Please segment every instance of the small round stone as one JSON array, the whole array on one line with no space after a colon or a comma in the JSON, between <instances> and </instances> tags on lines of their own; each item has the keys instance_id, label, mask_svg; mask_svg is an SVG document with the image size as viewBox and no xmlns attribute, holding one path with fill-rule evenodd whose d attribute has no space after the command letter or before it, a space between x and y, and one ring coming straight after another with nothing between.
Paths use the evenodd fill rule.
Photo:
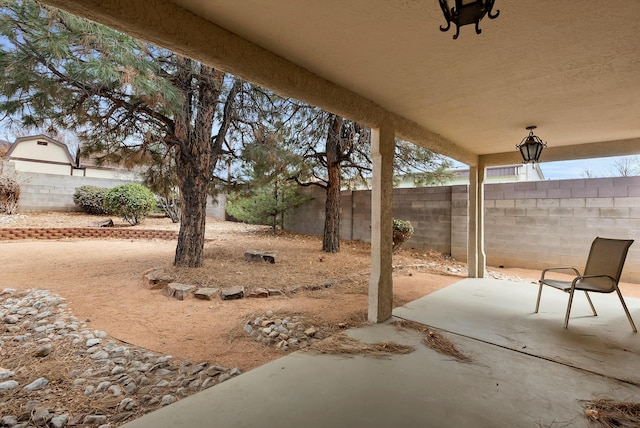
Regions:
<instances>
[{"instance_id":1,"label":"small round stone","mask_svg":"<svg viewBox=\"0 0 640 428\"><path fill-rule=\"evenodd\" d=\"M48 385L49 381L46 378L40 377L24 387L24 390L31 391L33 391L41 389Z\"/></svg>"},{"instance_id":2,"label":"small round stone","mask_svg":"<svg viewBox=\"0 0 640 428\"><path fill-rule=\"evenodd\" d=\"M19 386L19 383L17 381L13 380L8 380L10 381L0 382L0 391L6 391L11 390Z\"/></svg>"}]
</instances>

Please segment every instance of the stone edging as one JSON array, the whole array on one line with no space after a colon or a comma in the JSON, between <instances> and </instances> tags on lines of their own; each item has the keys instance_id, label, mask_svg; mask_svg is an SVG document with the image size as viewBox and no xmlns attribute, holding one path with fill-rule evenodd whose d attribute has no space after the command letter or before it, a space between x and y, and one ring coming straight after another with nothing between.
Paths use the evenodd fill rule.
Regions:
<instances>
[{"instance_id":1,"label":"stone edging","mask_svg":"<svg viewBox=\"0 0 640 428\"><path fill-rule=\"evenodd\" d=\"M109 337L107 332L92 329L86 323L75 318L68 309L64 298L47 290L29 289L22 291L6 287L0 290L0 345L8 358L6 368L0 367L0 394L5 404L0 415L0 427L43 427L60 428L82 426L114 427L230 379L242 373L238 368L229 368L207 361L195 364L190 361L161 354ZM61 396L56 396L55 391L67 391Z\"/></svg>"},{"instance_id":2,"label":"stone edging","mask_svg":"<svg viewBox=\"0 0 640 428\"><path fill-rule=\"evenodd\" d=\"M90 227L72 228L0 228L0 240L48 239L53 240L69 238L99 238L132 239L153 239L170 240L177 239L178 233L174 231L164 230L140 229L116 228L98 228Z\"/></svg>"}]
</instances>

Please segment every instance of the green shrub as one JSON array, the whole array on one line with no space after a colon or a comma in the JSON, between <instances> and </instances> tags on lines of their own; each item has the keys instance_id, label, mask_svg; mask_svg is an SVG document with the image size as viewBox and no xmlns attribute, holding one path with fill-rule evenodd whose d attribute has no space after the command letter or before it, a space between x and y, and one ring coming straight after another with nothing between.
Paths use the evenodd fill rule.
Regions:
<instances>
[{"instance_id":1,"label":"green shrub","mask_svg":"<svg viewBox=\"0 0 640 428\"><path fill-rule=\"evenodd\" d=\"M284 219L286 214L290 211L300 206L311 198L299 193L297 184L290 182L288 183L276 182L263 187L256 189L249 195L244 195L237 193L230 193L227 197L227 201L226 212L235 219L246 223L270 225L272 228L272 233L275 234L279 224L284 229Z\"/></svg>"},{"instance_id":2,"label":"green shrub","mask_svg":"<svg viewBox=\"0 0 640 428\"><path fill-rule=\"evenodd\" d=\"M108 214L107 210L104 207L104 197L110 189L107 188L89 185L84 185L77 188L73 196L74 203L81 208L88 214L97 215L101 215Z\"/></svg>"},{"instance_id":3,"label":"green shrub","mask_svg":"<svg viewBox=\"0 0 640 428\"><path fill-rule=\"evenodd\" d=\"M413 233L414 229L410 222L405 220L393 219L393 251L395 251L401 247L405 242L409 240Z\"/></svg>"},{"instance_id":4,"label":"green shrub","mask_svg":"<svg viewBox=\"0 0 640 428\"><path fill-rule=\"evenodd\" d=\"M147 188L139 184L127 184L115 187L108 191L104 199L104 206L106 210L121 217L132 225L140 223L149 213L155 206L155 198L152 192Z\"/></svg>"}]
</instances>

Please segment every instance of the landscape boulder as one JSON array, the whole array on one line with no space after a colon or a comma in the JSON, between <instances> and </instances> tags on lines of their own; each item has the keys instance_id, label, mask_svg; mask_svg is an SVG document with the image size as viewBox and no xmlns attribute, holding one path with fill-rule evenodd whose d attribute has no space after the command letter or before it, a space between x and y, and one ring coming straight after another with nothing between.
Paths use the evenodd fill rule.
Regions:
<instances>
[{"instance_id":1,"label":"landscape boulder","mask_svg":"<svg viewBox=\"0 0 640 428\"><path fill-rule=\"evenodd\" d=\"M268 289L260 287L259 287L252 290L247 293L247 297L258 298L265 298L269 297L270 293Z\"/></svg>"},{"instance_id":2,"label":"landscape boulder","mask_svg":"<svg viewBox=\"0 0 640 428\"><path fill-rule=\"evenodd\" d=\"M219 293L220 290L218 288L214 288L202 287L194 291L194 297L204 300L211 300L216 297Z\"/></svg>"},{"instance_id":3,"label":"landscape boulder","mask_svg":"<svg viewBox=\"0 0 640 428\"><path fill-rule=\"evenodd\" d=\"M233 286L224 288L220 291L220 295L223 300L229 300L240 299L244 297L244 286Z\"/></svg>"},{"instance_id":4,"label":"landscape boulder","mask_svg":"<svg viewBox=\"0 0 640 428\"><path fill-rule=\"evenodd\" d=\"M189 297L196 286L173 282L167 285L163 290L163 294L169 297L172 297L178 300L183 300Z\"/></svg>"},{"instance_id":5,"label":"landscape boulder","mask_svg":"<svg viewBox=\"0 0 640 428\"><path fill-rule=\"evenodd\" d=\"M161 269L153 269L145 274L144 277L146 283L146 287L151 290L157 290L165 288L169 283L175 282L175 277Z\"/></svg>"},{"instance_id":6,"label":"landscape boulder","mask_svg":"<svg viewBox=\"0 0 640 428\"><path fill-rule=\"evenodd\" d=\"M265 261L274 265L275 261L275 253L271 252L259 251L253 250L249 250L244 253L245 260L249 262L261 262Z\"/></svg>"},{"instance_id":7,"label":"landscape boulder","mask_svg":"<svg viewBox=\"0 0 640 428\"><path fill-rule=\"evenodd\" d=\"M108 218L109 219L105 219L92 223L91 226L94 227L114 227L114 223L112 219Z\"/></svg>"}]
</instances>

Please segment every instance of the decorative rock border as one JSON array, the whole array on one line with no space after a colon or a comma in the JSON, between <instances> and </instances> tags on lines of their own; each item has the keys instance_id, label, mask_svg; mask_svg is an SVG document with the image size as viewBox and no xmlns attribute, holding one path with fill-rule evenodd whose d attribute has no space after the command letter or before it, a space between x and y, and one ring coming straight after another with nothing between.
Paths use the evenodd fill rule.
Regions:
<instances>
[{"instance_id":1,"label":"decorative rock border","mask_svg":"<svg viewBox=\"0 0 640 428\"><path fill-rule=\"evenodd\" d=\"M166 230L118 228L106 228L86 227L84 228L0 228L0 240L48 239L53 240L71 238L86 238L101 239L105 238L124 239L150 239L173 240L178 238L178 232Z\"/></svg>"},{"instance_id":2,"label":"decorative rock border","mask_svg":"<svg viewBox=\"0 0 640 428\"><path fill-rule=\"evenodd\" d=\"M332 328L311 323L303 315L294 315L280 316L272 311L267 311L264 316L247 320L244 326L244 331L255 340L267 346L271 346L281 351L292 351L308 347L312 343L321 340L333 334Z\"/></svg>"},{"instance_id":3,"label":"decorative rock border","mask_svg":"<svg viewBox=\"0 0 640 428\"><path fill-rule=\"evenodd\" d=\"M143 286L150 290L160 290L165 296L174 298L178 300L184 300L192 296L201 300L212 300L218 298L222 300L234 300L246 298L266 298L274 296L283 296L294 293L302 288L308 290L314 290L329 286L325 284L323 287L309 287L295 286L285 290L277 288L252 287L247 289L243 286L232 286L219 288L207 287L200 287L195 285L176 282L176 276L161 269L154 268L145 272L143 276Z\"/></svg>"},{"instance_id":4,"label":"decorative rock border","mask_svg":"<svg viewBox=\"0 0 640 428\"><path fill-rule=\"evenodd\" d=\"M32 289L21 292L9 288L0 291L0 348L21 360L13 366L0 367L0 427L21 428L36 426L62 428L75 425L112 427L224 381L241 373L239 369L223 367L206 361L196 364L167 355L159 355L142 348L110 339L106 332L91 329L88 325L72 316L66 308L65 299L47 290ZM65 408L62 401L56 405L47 405L51 396L61 389L85 396L93 403L91 407L104 410L88 412ZM48 377L47 373L30 373L32 365L61 354L68 355L73 354L73 362L62 370L70 370L65 376ZM6 407L10 405L17 412L8 413Z\"/></svg>"},{"instance_id":5,"label":"decorative rock border","mask_svg":"<svg viewBox=\"0 0 640 428\"><path fill-rule=\"evenodd\" d=\"M321 285L295 285L287 287L284 289L276 288L231 286L219 288L209 287L204 287L176 282L176 276L159 268L153 268L143 273L143 286L149 290L160 290L163 295L180 300L185 300L192 296L201 300L212 300L218 298L222 300L234 300L246 298L263 298L289 296L302 290L307 291L316 291L332 287L348 280L327 280Z\"/></svg>"}]
</instances>

